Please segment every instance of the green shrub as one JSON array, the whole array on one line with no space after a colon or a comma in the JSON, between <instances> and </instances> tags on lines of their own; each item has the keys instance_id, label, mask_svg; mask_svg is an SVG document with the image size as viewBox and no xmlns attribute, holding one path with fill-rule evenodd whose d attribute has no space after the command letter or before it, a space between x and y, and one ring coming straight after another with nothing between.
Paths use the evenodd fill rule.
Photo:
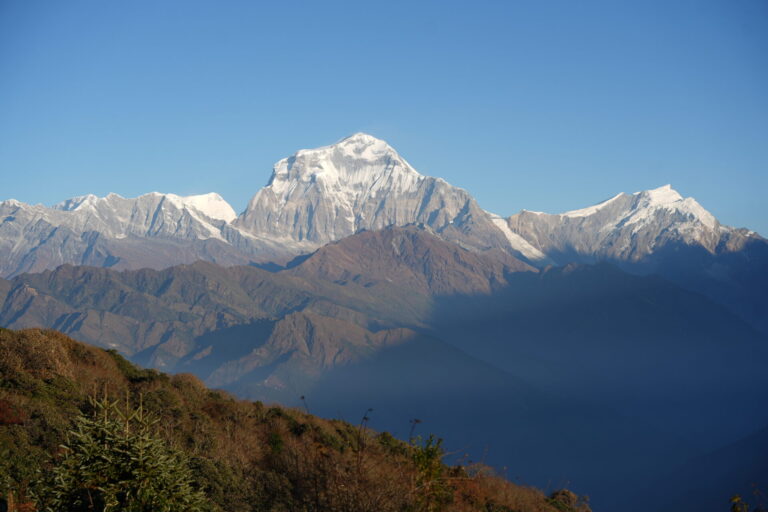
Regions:
<instances>
[{"instance_id":1,"label":"green shrub","mask_svg":"<svg viewBox=\"0 0 768 512\"><path fill-rule=\"evenodd\" d=\"M175 511L196 512L209 509L203 493L195 488L187 460L152 434L154 422L145 415L142 406L132 411L122 411L115 401L103 400L91 402L95 411L92 417L81 416L77 418L75 428L69 432L62 453L49 477L41 482L34 493L39 509L51 512L101 512L114 511L137 512L170 512Z\"/></svg>"}]
</instances>

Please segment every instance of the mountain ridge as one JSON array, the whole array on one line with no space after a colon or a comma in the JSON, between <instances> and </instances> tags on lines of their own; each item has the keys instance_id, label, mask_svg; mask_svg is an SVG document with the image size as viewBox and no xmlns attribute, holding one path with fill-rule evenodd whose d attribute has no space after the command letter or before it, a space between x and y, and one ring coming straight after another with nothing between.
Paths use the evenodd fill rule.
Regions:
<instances>
[{"instance_id":1,"label":"mountain ridge","mask_svg":"<svg viewBox=\"0 0 768 512\"><path fill-rule=\"evenodd\" d=\"M301 150L277 162L266 186L257 191L242 214L233 217L235 211L216 193L191 196L151 193L128 200L113 193L103 198L88 195L68 200L51 207L31 206L11 200L0 203L0 276L11 277L24 272L38 272L65 263L121 269L161 268L202 260L224 265L255 265L278 270L328 244L364 231L378 231L391 226L417 226L442 239L477 253L504 252L533 267L607 261L638 274L658 273L684 287L699 292L726 305L766 333L768 327L768 241L752 231L724 226L693 198L685 198L669 185L632 194L621 193L596 205L555 215L524 210L507 218L485 211L468 192L441 179L420 174L386 142L364 133L358 133L325 147Z\"/></svg>"},{"instance_id":2,"label":"mountain ridge","mask_svg":"<svg viewBox=\"0 0 768 512\"><path fill-rule=\"evenodd\" d=\"M5 256L0 276L12 276L25 271L38 271L64 263L87 264L119 268L162 267L202 259L224 264L282 263L362 230L377 230L389 226L424 225L442 238L473 250L502 249L534 266L609 258L635 263L671 241L699 245L712 254L735 251L751 240L766 241L756 233L724 226L692 198L684 198L669 185L633 194L621 193L599 204L558 214L523 211L506 218L483 210L469 193L438 178L421 175L386 142L364 133L356 133L328 146L300 150L276 163L267 185L257 191L240 215L217 193L183 196L153 192L129 200L113 193L100 198L90 194L68 199L49 207L10 200L0 202L0 254ZM164 256L152 258L134 246L139 242L154 245ZM179 244L187 246L190 256L172 253Z\"/></svg>"}]
</instances>

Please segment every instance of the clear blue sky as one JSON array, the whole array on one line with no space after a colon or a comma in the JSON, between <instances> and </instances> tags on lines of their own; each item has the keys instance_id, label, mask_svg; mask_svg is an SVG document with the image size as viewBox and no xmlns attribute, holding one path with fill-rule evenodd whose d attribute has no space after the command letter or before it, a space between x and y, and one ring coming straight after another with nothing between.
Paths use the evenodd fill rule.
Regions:
<instances>
[{"instance_id":1,"label":"clear blue sky","mask_svg":"<svg viewBox=\"0 0 768 512\"><path fill-rule=\"evenodd\" d=\"M726 224L750 227L768 236L768 2L744 0L638 1L377 2L207 1L76 1L0 0L0 197L50 204L75 195L116 193L131 197L154 190L184 194L218 191L239 211L268 179L274 162L298 149L328 144L356 131L365 131L388 141L423 174L439 176L472 192L484 208L506 215L525 209L555 212L586 206L611 196L670 183L684 195L695 197Z\"/></svg>"}]
</instances>

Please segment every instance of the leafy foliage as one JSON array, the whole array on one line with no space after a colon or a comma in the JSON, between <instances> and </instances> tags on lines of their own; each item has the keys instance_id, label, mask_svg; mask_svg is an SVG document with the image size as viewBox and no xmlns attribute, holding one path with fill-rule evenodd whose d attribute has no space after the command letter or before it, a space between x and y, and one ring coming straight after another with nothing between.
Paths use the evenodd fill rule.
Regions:
<instances>
[{"instance_id":1,"label":"leafy foliage","mask_svg":"<svg viewBox=\"0 0 768 512\"><path fill-rule=\"evenodd\" d=\"M52 512L107 512L112 511L143 512L202 511L207 509L205 495L194 487L192 474L188 463L183 455L169 448L166 443L154 436L153 431L156 421L149 418L141 407L130 411L122 411L117 402L104 399L90 402L94 409L91 417L81 415L76 419L75 428L68 433L68 439L62 447L63 452L50 476L37 491L37 503L44 510Z\"/></svg>"},{"instance_id":2,"label":"leafy foliage","mask_svg":"<svg viewBox=\"0 0 768 512\"><path fill-rule=\"evenodd\" d=\"M442 445L443 440L431 434L425 439L418 437L412 439L413 450L411 457L416 469L415 478L415 493L416 509L425 512L436 512L443 509L445 505L451 502L452 494L444 476L446 467L441 463L444 452Z\"/></svg>"}]
</instances>

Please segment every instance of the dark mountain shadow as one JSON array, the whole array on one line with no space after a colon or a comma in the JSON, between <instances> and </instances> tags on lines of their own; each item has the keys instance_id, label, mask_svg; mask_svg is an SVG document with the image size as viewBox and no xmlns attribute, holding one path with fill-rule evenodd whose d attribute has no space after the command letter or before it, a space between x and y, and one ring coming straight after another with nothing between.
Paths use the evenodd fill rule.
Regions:
<instances>
[{"instance_id":1,"label":"dark mountain shadow","mask_svg":"<svg viewBox=\"0 0 768 512\"><path fill-rule=\"evenodd\" d=\"M685 438L694 453L703 453L743 436L768 422L768 409L757 405L768 403L768 340L724 307L699 294L683 290L659 277L630 275L609 264L548 269L540 274L509 275L509 286L490 296L439 298L431 323L434 335L470 354L520 378L546 392L603 411L616 411L626 418L651 427L626 442L639 446L658 446L670 438ZM648 472L616 483L616 489L601 482L592 494L607 496L609 509L635 510L619 500L646 484L658 469L682 461L671 453L652 452L646 456L658 458L647 466ZM581 432L572 438L573 444L594 447L600 424L583 415L584 430L551 432L555 436ZM626 457L610 470L624 471L638 463L634 457Z\"/></svg>"},{"instance_id":2,"label":"dark mountain shadow","mask_svg":"<svg viewBox=\"0 0 768 512\"><path fill-rule=\"evenodd\" d=\"M545 487L556 488L567 484L578 492L595 496L594 504L598 506L616 501L627 488L623 482L635 481L652 469L661 457L682 461L693 453L683 440L655 431L646 422L626 417L611 409L541 391L512 375L433 338L421 336L405 344L381 351L368 360L331 371L324 376L318 385L306 393L306 401L312 413L358 423L370 407L370 428L387 430L404 439L409 438L412 419L420 419L415 434L433 433L445 438L451 460L481 461L499 468L509 477ZM296 398L292 405L304 405Z\"/></svg>"},{"instance_id":3,"label":"dark mountain shadow","mask_svg":"<svg viewBox=\"0 0 768 512\"><path fill-rule=\"evenodd\" d=\"M637 261L631 261L615 258L607 258L598 254L581 252L571 247L549 251L548 255L551 259L564 265L571 263L591 264L602 263L612 264L627 272L640 275L657 274L686 289L704 294L713 301L727 307L764 334L768 334L768 243L763 239L748 238L734 243L743 245L736 247L725 247L729 242L726 238L713 254L700 245L690 245L683 242L668 241L664 245L654 248L653 252Z\"/></svg>"},{"instance_id":4,"label":"dark mountain shadow","mask_svg":"<svg viewBox=\"0 0 768 512\"><path fill-rule=\"evenodd\" d=\"M642 274L657 273L672 282L687 289L702 293L715 302L726 306L752 325L764 333L768 333L768 242L751 239L745 242L743 247L735 251L722 251L712 254L700 246L692 246L680 243L668 243L637 263L615 262L623 269L630 272Z\"/></svg>"},{"instance_id":5,"label":"dark mountain shadow","mask_svg":"<svg viewBox=\"0 0 768 512\"><path fill-rule=\"evenodd\" d=\"M578 492L593 495L596 510L646 510L627 502L629 496L651 484L662 468L677 466L745 436L768 422L768 374L767 339L723 306L657 276L637 276L606 264L550 268L540 273L503 271L510 265L410 233L389 233L390 238L369 235L326 247L297 268L272 275L251 267L227 268L201 263L160 271L115 272L110 270L60 267L57 271L17 278L25 286L13 294L8 281L0 281L9 317L21 310L29 322L41 323L77 312L90 321L77 331L107 343L150 331L153 347L132 357L145 366L156 355L186 354L174 368L210 379L213 370L242 359L273 335L273 321L251 322L257 314L278 320L298 310L316 316L318 321L292 324L283 335L286 351L267 365L251 369L228 387L240 396L303 405L298 396L305 395L311 412L356 422L372 407L371 426L408 437L411 418L421 419L417 434L432 431L445 437L454 458L467 453L527 482L556 488L570 481ZM370 358L340 367L320 349L315 360L303 362L292 342L325 325L322 338L331 350L350 330L361 329L348 347L369 347ZM385 350L386 344L357 345L378 326L382 329L418 328L421 335ZM710 256L682 247L675 261L696 280ZM736 283L765 283L757 262L752 270L727 274ZM395 235L411 250L386 256ZM249 323L201 334L220 321ZM347 358L342 351L342 361L352 361L369 352L362 350ZM759 247L738 257L762 258ZM308 385L325 372L316 388ZM458 289L475 295L456 295Z\"/></svg>"},{"instance_id":6,"label":"dark mountain shadow","mask_svg":"<svg viewBox=\"0 0 768 512\"><path fill-rule=\"evenodd\" d=\"M314 251L309 253L299 255L292 258L283 264L272 262L250 262L248 266L259 268L267 271L271 273L277 273L298 266L314 254Z\"/></svg>"},{"instance_id":7,"label":"dark mountain shadow","mask_svg":"<svg viewBox=\"0 0 768 512\"><path fill-rule=\"evenodd\" d=\"M177 362L176 371L193 373L202 379L206 379L214 371L227 362L237 360L256 349L267 341L272 333L276 322L271 320L259 320L246 324L238 325L210 332L196 338L194 342L197 349Z\"/></svg>"},{"instance_id":8,"label":"dark mountain shadow","mask_svg":"<svg viewBox=\"0 0 768 512\"><path fill-rule=\"evenodd\" d=\"M248 265L273 273L276 273L286 268L285 266L278 264L274 262L266 262L262 263L256 262L252 262Z\"/></svg>"},{"instance_id":9,"label":"dark mountain shadow","mask_svg":"<svg viewBox=\"0 0 768 512\"><path fill-rule=\"evenodd\" d=\"M295 257L286 263L284 269L290 269L298 266L311 257L315 252L311 252L309 253L300 255Z\"/></svg>"},{"instance_id":10,"label":"dark mountain shadow","mask_svg":"<svg viewBox=\"0 0 768 512\"><path fill-rule=\"evenodd\" d=\"M768 505L768 426L751 435L727 446L701 456L696 457L679 466L662 472L649 488L645 489L634 498L637 503L644 505L646 510L655 510L661 512L675 512L681 510L695 510L703 512L719 512L725 510L731 497L738 494L753 507ZM665 497L651 500L654 495Z\"/></svg>"}]
</instances>

